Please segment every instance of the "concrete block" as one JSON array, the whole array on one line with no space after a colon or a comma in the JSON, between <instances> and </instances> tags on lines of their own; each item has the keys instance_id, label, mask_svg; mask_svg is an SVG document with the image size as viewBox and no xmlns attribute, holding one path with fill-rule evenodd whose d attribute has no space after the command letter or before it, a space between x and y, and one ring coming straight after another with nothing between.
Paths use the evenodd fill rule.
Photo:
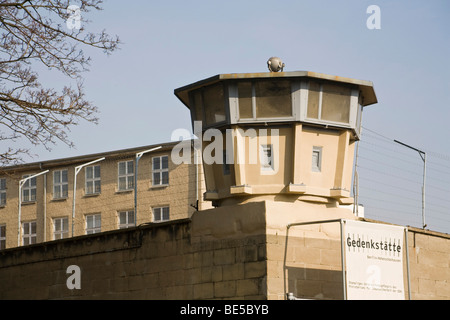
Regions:
<instances>
[{"instance_id":1,"label":"concrete block","mask_svg":"<svg viewBox=\"0 0 450 320\"><path fill-rule=\"evenodd\" d=\"M214 283L214 297L217 298L228 298L235 297L236 295L236 281L232 280L230 281L223 281Z\"/></svg>"},{"instance_id":2,"label":"concrete block","mask_svg":"<svg viewBox=\"0 0 450 320\"><path fill-rule=\"evenodd\" d=\"M266 276L267 268L266 264L263 260L259 262L251 262L245 263L244 267L244 271L245 279L262 277Z\"/></svg>"},{"instance_id":3,"label":"concrete block","mask_svg":"<svg viewBox=\"0 0 450 320\"><path fill-rule=\"evenodd\" d=\"M223 281L231 280L244 279L245 275L244 266L246 265L243 263L237 263L235 264L223 265L222 268Z\"/></svg>"},{"instance_id":4,"label":"concrete block","mask_svg":"<svg viewBox=\"0 0 450 320\"><path fill-rule=\"evenodd\" d=\"M242 280L237 280L236 283L236 296L240 297L243 296L254 296L262 294L262 292L260 292L261 284L260 286L261 279L244 279Z\"/></svg>"},{"instance_id":5,"label":"concrete block","mask_svg":"<svg viewBox=\"0 0 450 320\"><path fill-rule=\"evenodd\" d=\"M197 284L193 284L193 299L210 299L214 297L214 287L213 283L201 283Z\"/></svg>"}]
</instances>

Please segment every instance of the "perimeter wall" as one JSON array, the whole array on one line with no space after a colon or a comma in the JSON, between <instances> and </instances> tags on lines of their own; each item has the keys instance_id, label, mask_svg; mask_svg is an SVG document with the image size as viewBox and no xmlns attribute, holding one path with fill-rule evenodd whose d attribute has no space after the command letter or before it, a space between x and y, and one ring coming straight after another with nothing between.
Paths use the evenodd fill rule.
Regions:
<instances>
[{"instance_id":1,"label":"perimeter wall","mask_svg":"<svg viewBox=\"0 0 450 320\"><path fill-rule=\"evenodd\" d=\"M224 207L197 212L191 218L163 223L142 225L136 228L117 230L0 251L0 299L245 299L284 299L289 291L298 297L320 299L342 299L342 275L341 268L339 230L337 226L310 226L286 235L285 223L289 214L289 207L261 201L232 207ZM408 235L412 299L439 299L450 300L450 235L409 228ZM73 264L80 268L80 289L69 289L67 282L73 280L71 272L67 273L67 268ZM343 213L337 209L328 210L330 216ZM327 217L318 215L319 220ZM312 218L302 215L306 219Z\"/></svg>"}]
</instances>

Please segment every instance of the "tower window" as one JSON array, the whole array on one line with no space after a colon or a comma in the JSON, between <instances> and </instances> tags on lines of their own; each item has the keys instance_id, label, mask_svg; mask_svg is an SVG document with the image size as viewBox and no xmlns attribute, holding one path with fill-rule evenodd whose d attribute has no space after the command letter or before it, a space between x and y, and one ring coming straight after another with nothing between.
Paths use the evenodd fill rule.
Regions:
<instances>
[{"instance_id":1,"label":"tower window","mask_svg":"<svg viewBox=\"0 0 450 320\"><path fill-rule=\"evenodd\" d=\"M273 145L269 144L271 145L261 145L261 169L264 171L270 170L274 170L273 155Z\"/></svg>"},{"instance_id":2,"label":"tower window","mask_svg":"<svg viewBox=\"0 0 450 320\"><path fill-rule=\"evenodd\" d=\"M350 98L352 91L350 87L328 83L309 82L309 87L307 113L307 118L328 122L349 124L350 119Z\"/></svg>"},{"instance_id":3,"label":"tower window","mask_svg":"<svg viewBox=\"0 0 450 320\"><path fill-rule=\"evenodd\" d=\"M322 147L315 147L317 146L313 147L312 156L312 171L315 172L321 172L322 153Z\"/></svg>"}]
</instances>

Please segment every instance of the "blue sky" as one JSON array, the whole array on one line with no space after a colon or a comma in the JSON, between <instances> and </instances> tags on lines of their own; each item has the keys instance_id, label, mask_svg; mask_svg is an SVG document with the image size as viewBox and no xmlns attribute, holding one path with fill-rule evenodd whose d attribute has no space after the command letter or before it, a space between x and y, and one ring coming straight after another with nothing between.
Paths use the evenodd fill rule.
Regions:
<instances>
[{"instance_id":1,"label":"blue sky","mask_svg":"<svg viewBox=\"0 0 450 320\"><path fill-rule=\"evenodd\" d=\"M266 72L266 60L273 55L281 57L286 64L285 71L306 70L373 81L379 103L366 109L363 122L365 126L419 146L450 153L450 146L443 146L440 138L448 135L447 122L450 100L449 57L450 5L449 1L280 1L275 3L271 1L122 1L106 0L103 11L89 15L91 23L86 26L89 30L105 29L111 34L118 34L123 43L120 50L108 57L97 51L86 50L93 59L90 71L84 74L87 97L100 108L100 125L83 123L72 131L71 137L77 149L71 149L60 143L50 152L38 151L39 158L44 159L96 152L169 141L171 132L177 128L190 128L188 112L173 94L173 89L207 77L221 73L248 72ZM381 30L369 30L366 26L367 6L377 4L381 10ZM91 143L94 136L101 143Z\"/></svg>"},{"instance_id":2,"label":"blue sky","mask_svg":"<svg viewBox=\"0 0 450 320\"><path fill-rule=\"evenodd\" d=\"M99 52L85 50L93 59L90 71L84 74L87 98L98 106L100 121L98 125L83 123L73 129L69 136L77 147L71 149L62 143L52 147L52 152L39 148L31 150L38 156L29 161L38 161L168 142L174 130L180 128L191 130L189 112L173 94L175 88L221 73L267 72L266 62L270 56L280 56L286 64L285 71L305 70L372 81L379 103L365 108L363 126L385 137L399 140L416 147L450 159L449 127L450 109L450 2L446 0L418 1L365 1L357 0L335 1L244 1L195 1L129 1L105 0L103 11L89 15L91 22L86 28L93 31L105 29L109 34L117 34L122 40L121 50L108 57ZM381 30L370 30L365 26L370 14L365 12L369 5L379 5L381 12ZM419 156L404 149L399 149L408 158L419 161L418 167L411 170L421 173ZM61 79L56 75L41 78L51 86L61 85ZM437 167L443 170L450 165L446 162ZM375 155L365 154L369 159ZM449 218L444 218L449 227Z\"/></svg>"}]
</instances>

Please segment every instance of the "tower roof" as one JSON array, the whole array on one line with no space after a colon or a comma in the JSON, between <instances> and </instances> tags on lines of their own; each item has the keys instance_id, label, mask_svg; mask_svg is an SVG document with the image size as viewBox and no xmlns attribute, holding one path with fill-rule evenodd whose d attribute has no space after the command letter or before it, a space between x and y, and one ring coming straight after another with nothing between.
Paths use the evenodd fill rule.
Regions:
<instances>
[{"instance_id":1,"label":"tower roof","mask_svg":"<svg viewBox=\"0 0 450 320\"><path fill-rule=\"evenodd\" d=\"M201 80L174 90L174 94L187 106L189 106L189 92L195 89L206 85L210 85L220 81L229 80L262 79L285 78L311 78L349 84L356 85L359 87L363 98L362 101L362 105L366 106L377 103L377 98L371 81L361 80L343 77L308 71L294 71L290 72L274 72L252 73L242 73L220 74Z\"/></svg>"}]
</instances>

